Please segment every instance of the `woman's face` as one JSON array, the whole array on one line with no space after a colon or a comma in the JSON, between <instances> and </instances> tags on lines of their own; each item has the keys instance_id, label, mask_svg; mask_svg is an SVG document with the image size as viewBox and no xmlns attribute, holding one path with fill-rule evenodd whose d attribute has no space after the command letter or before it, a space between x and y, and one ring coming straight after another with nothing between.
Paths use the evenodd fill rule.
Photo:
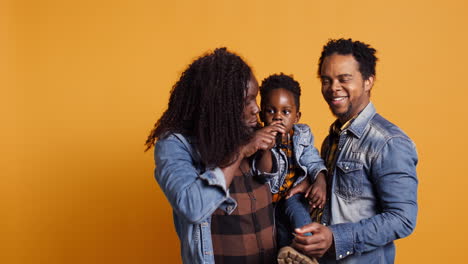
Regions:
<instances>
[{"instance_id":1,"label":"woman's face","mask_svg":"<svg viewBox=\"0 0 468 264\"><path fill-rule=\"evenodd\" d=\"M251 75L250 79L248 82L246 95L244 99L243 121L245 126L249 128L253 131L255 127L257 127L258 123L258 119L257 115L259 112L259 106L257 105L256 98L259 90L257 81L253 75Z\"/></svg>"}]
</instances>

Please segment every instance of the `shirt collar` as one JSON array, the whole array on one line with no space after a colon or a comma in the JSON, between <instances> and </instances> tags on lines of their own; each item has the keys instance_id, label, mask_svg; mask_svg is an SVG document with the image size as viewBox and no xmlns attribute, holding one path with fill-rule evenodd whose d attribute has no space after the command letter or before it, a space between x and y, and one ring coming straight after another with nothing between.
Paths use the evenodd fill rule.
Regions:
<instances>
[{"instance_id":1,"label":"shirt collar","mask_svg":"<svg viewBox=\"0 0 468 264\"><path fill-rule=\"evenodd\" d=\"M334 122L330 128L330 133L333 133L339 135L342 131L347 129L349 131L359 138L361 137L364 132L364 130L369 122L374 116L376 112L374 105L370 102L359 114L348 121L342 126L338 119Z\"/></svg>"}]
</instances>

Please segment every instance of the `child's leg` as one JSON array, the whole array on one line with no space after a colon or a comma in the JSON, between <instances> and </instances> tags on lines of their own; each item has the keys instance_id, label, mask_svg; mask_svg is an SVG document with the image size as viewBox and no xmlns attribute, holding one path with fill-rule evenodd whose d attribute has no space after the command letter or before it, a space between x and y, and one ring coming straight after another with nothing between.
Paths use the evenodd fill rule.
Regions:
<instances>
[{"instance_id":1,"label":"child's leg","mask_svg":"<svg viewBox=\"0 0 468 264\"><path fill-rule=\"evenodd\" d=\"M280 228L285 228L287 232L281 231L278 225L278 245L280 249L277 258L278 264L294 263L319 264L315 258L309 257L299 252L295 249L289 246L292 241L294 228L298 228L310 223L311 221L308 208L308 204L303 194L297 194L286 200L282 200L278 203L279 207L277 207L277 213L283 217L277 222L283 223ZM310 233L306 233L303 235L313 235ZM284 223L286 223L286 229L284 224Z\"/></svg>"},{"instance_id":2,"label":"child's leg","mask_svg":"<svg viewBox=\"0 0 468 264\"><path fill-rule=\"evenodd\" d=\"M299 228L312 222L310 215L309 208L308 204L306 199L302 193L298 193L286 200L284 204L284 210L286 217L290 220L292 230ZM308 236L312 235L310 232L308 233L304 233L304 235Z\"/></svg>"},{"instance_id":3,"label":"child's leg","mask_svg":"<svg viewBox=\"0 0 468 264\"><path fill-rule=\"evenodd\" d=\"M284 200L281 200L276 204L275 209L275 224L277 235L277 244L278 248L283 248L281 247L289 246L292 242L293 236L292 234L290 222L284 211L285 206L284 205Z\"/></svg>"}]
</instances>

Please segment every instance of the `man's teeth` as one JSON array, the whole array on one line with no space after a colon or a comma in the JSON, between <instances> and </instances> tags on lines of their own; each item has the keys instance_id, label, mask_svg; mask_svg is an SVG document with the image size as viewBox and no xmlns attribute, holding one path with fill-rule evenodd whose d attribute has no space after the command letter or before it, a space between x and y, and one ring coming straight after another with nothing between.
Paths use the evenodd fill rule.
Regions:
<instances>
[{"instance_id":1,"label":"man's teeth","mask_svg":"<svg viewBox=\"0 0 468 264\"><path fill-rule=\"evenodd\" d=\"M344 99L346 97L335 97L337 98L332 98L333 101L340 101Z\"/></svg>"}]
</instances>

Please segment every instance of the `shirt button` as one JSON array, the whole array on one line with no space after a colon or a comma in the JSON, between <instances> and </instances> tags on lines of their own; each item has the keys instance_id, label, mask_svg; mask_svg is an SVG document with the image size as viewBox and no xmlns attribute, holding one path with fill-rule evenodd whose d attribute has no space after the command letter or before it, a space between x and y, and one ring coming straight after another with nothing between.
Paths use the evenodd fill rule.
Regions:
<instances>
[{"instance_id":1,"label":"shirt button","mask_svg":"<svg viewBox=\"0 0 468 264\"><path fill-rule=\"evenodd\" d=\"M342 258L342 255L339 255L339 258Z\"/></svg>"},{"instance_id":2,"label":"shirt button","mask_svg":"<svg viewBox=\"0 0 468 264\"><path fill-rule=\"evenodd\" d=\"M324 226L326 226L326 223L323 223Z\"/></svg>"},{"instance_id":3,"label":"shirt button","mask_svg":"<svg viewBox=\"0 0 468 264\"><path fill-rule=\"evenodd\" d=\"M348 251L345 253L348 255L351 253Z\"/></svg>"},{"instance_id":4,"label":"shirt button","mask_svg":"<svg viewBox=\"0 0 468 264\"><path fill-rule=\"evenodd\" d=\"M347 131L342 132L345 134L347 134Z\"/></svg>"},{"instance_id":5,"label":"shirt button","mask_svg":"<svg viewBox=\"0 0 468 264\"><path fill-rule=\"evenodd\" d=\"M349 170L349 167L347 166L344 168L347 170Z\"/></svg>"},{"instance_id":6,"label":"shirt button","mask_svg":"<svg viewBox=\"0 0 468 264\"><path fill-rule=\"evenodd\" d=\"M232 209L232 206L228 206L227 209L229 211L233 210Z\"/></svg>"},{"instance_id":7,"label":"shirt button","mask_svg":"<svg viewBox=\"0 0 468 264\"><path fill-rule=\"evenodd\" d=\"M337 149L341 151L342 148L340 147Z\"/></svg>"}]
</instances>

